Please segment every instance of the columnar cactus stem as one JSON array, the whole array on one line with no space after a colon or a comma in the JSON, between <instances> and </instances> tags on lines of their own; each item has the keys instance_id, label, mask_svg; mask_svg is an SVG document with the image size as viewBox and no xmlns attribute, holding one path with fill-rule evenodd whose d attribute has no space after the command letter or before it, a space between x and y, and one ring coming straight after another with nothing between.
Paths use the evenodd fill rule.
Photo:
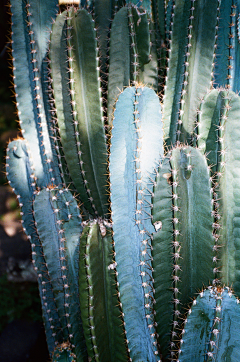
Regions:
<instances>
[{"instance_id":1,"label":"columnar cactus stem","mask_svg":"<svg viewBox=\"0 0 240 362\"><path fill-rule=\"evenodd\" d=\"M194 362L201 362L205 361L209 362L220 361L227 356L234 360L239 359L239 353L238 337L235 332L240 319L239 300L233 294L230 288L215 288L209 287L208 289L201 292L193 302L185 320L180 341L181 345L178 352L178 362L184 362L190 359Z\"/></svg>"},{"instance_id":2,"label":"columnar cactus stem","mask_svg":"<svg viewBox=\"0 0 240 362\"><path fill-rule=\"evenodd\" d=\"M80 311L78 299L78 258L80 238L80 234L82 230L81 221L81 217L79 213L79 208L75 200L68 190L59 190L53 187L39 191L34 202L34 214L37 230L40 237L53 286L53 290L58 308L60 319L65 340L69 340L77 355L78 361L83 362L86 355L80 316ZM49 215L48 224L46 227L43 221L47 211Z\"/></svg>"},{"instance_id":3,"label":"columnar cactus stem","mask_svg":"<svg viewBox=\"0 0 240 362\"><path fill-rule=\"evenodd\" d=\"M10 143L7 149L6 164L7 175L10 183L17 195L17 197L21 211L23 229L27 235L27 237L31 244L32 252L32 259L33 265L38 277L38 282L42 305L43 315L48 345L50 353L53 352L55 345L63 341L63 336L59 319L59 316L47 266L42 246L38 235L34 226L34 220L32 207L32 203L36 194L36 178L33 172L32 160L30 156L30 151L27 147L26 141L22 139L19 139Z\"/></svg>"},{"instance_id":4,"label":"columnar cactus stem","mask_svg":"<svg viewBox=\"0 0 240 362\"><path fill-rule=\"evenodd\" d=\"M88 356L98 361L115 362L113 361L125 362L127 359L127 353L126 344L124 338L124 330L122 326L121 311L118 305L116 284L114 272L115 265L112 261L113 256L109 253L112 240L110 231L107 226L104 226L100 220L96 220L89 223L84 229L81 237L80 256L79 264L80 272L79 284L81 309L83 310L84 320L83 324L85 337L87 344Z\"/></svg>"},{"instance_id":5,"label":"columnar cactus stem","mask_svg":"<svg viewBox=\"0 0 240 362\"><path fill-rule=\"evenodd\" d=\"M28 142L33 156L36 160L35 165L35 172L39 185L45 186L54 180L60 184L61 181L58 169L53 163L55 156L53 152L47 123L48 111L46 104L47 95L46 90L46 71L47 65L45 57L47 52L49 33L53 18L55 18L57 10L57 0L52 0L47 3L37 7L34 1L16 1L12 2L11 10L12 12L12 50L15 55L13 60L16 97L19 110L18 114L23 135ZM28 99L24 98L28 93Z\"/></svg>"},{"instance_id":6,"label":"columnar cactus stem","mask_svg":"<svg viewBox=\"0 0 240 362\"><path fill-rule=\"evenodd\" d=\"M158 159L163 153L162 144L158 141L162 134L162 129L160 121L160 109L157 97L152 98L153 91L147 88L135 87L126 89L120 96L116 108L112 134L112 143L109 169L111 176L111 201L114 239L120 295L124 316L127 339L129 343L130 356L133 360L137 358L152 361L156 361L157 353L154 337L154 326L149 317L149 308L145 308L145 294L152 294L150 285L151 277L151 255L148 256L150 250L147 244L152 241L150 235L152 231L151 220L147 214L135 213L149 207L149 214L151 209L151 197L153 185L149 185L149 178L154 172ZM126 168L130 180L126 186L124 178ZM122 258L122 253L131 247L131 251ZM127 269L131 276L130 284L126 277ZM119 208L123 214L120 220L117 216ZM138 174L142 175L141 182L137 184ZM140 126L142 130L142 141L139 136ZM131 198L129 203L129 187L131 191ZM140 189L144 189L144 194L139 193ZM138 344L139 349L131 349ZM143 344L149 347L144 350ZM150 124L156 125L151 129ZM116 156L119 161L115 163ZM146 277L149 282L144 282ZM124 228L128 225L128 231ZM128 209L131 216L128 216ZM124 245L128 245L126 250Z\"/></svg>"},{"instance_id":7,"label":"columnar cactus stem","mask_svg":"<svg viewBox=\"0 0 240 362\"><path fill-rule=\"evenodd\" d=\"M34 268L37 272L48 346L54 362L127 362L190 362L220 362L223 358L240 360L238 337L240 315L236 299L229 288L222 288L222 284L231 285L240 295L240 172L240 150L239 141L240 97L232 91L239 90L240 68L239 16L240 6L236 0L134 0L133 5L127 0L89 0L60 2L60 14L56 17L57 0L42 2L35 0L12 0L12 46L14 78L19 118L25 140L18 139L8 145L6 173L20 203L23 226L31 243ZM195 292L213 283L194 300L184 322L184 328L179 337L180 323ZM81 201L82 216L76 200ZM155 92L160 91L162 105ZM73 196L70 187L80 195Z\"/></svg>"},{"instance_id":8,"label":"columnar cactus stem","mask_svg":"<svg viewBox=\"0 0 240 362\"><path fill-rule=\"evenodd\" d=\"M78 127L79 121L79 117L75 95L76 93L75 88L76 88L74 76L74 63L73 65L75 55L73 51L74 47L72 41L72 19L74 15L73 10L68 12L66 20L67 24L67 29L66 33L67 39L68 61L69 77L69 85L71 97L72 101L71 101L74 130L76 147L77 147L77 153L81 170L81 172L88 197L91 202L91 206L95 214L98 215L98 213L95 205L93 202L93 198L91 192L89 183L87 179L86 171L84 166L84 162L82 156L82 150L80 136Z\"/></svg>"}]
</instances>

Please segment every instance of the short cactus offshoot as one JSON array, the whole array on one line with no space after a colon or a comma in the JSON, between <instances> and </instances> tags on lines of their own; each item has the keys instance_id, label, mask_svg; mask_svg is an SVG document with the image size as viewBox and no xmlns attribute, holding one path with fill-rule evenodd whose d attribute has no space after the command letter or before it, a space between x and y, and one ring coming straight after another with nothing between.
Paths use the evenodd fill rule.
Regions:
<instances>
[{"instance_id":1,"label":"short cactus offshoot","mask_svg":"<svg viewBox=\"0 0 240 362\"><path fill-rule=\"evenodd\" d=\"M23 137L8 143L6 159L6 174L21 206L22 223L32 247L32 261L37 274L47 341L52 361L102 362L219 361L239 361L239 312L240 281L239 276L240 224L239 220L240 190L239 138L240 100L238 95L240 66L239 5L236 0L133 1L68 1L58 7L58 1L11 0L13 77L19 120Z\"/></svg>"}]
</instances>

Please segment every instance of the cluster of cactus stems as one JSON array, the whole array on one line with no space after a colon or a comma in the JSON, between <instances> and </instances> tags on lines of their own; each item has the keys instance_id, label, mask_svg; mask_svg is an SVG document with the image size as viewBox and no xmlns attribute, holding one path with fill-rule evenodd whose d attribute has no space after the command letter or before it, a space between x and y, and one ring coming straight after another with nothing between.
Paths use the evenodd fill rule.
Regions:
<instances>
[{"instance_id":1,"label":"cluster of cactus stems","mask_svg":"<svg viewBox=\"0 0 240 362\"><path fill-rule=\"evenodd\" d=\"M11 0L12 27L11 40L14 86L19 122L23 137L8 143L6 159L6 175L20 203L23 228L31 242L33 266L37 274L47 341L52 361L139 362L177 361L182 362L239 361L240 285L240 99L240 36L239 19L240 3L236 0L125 0L107 0L68 1L58 4L58 0Z\"/></svg>"}]
</instances>

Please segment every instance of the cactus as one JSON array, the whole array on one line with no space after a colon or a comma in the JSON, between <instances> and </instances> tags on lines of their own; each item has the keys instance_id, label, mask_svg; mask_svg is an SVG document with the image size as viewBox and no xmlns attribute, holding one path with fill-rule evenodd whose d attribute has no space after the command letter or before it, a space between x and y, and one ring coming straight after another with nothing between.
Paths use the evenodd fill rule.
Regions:
<instances>
[{"instance_id":1,"label":"cactus","mask_svg":"<svg viewBox=\"0 0 240 362\"><path fill-rule=\"evenodd\" d=\"M184 320L181 341L181 348L178 352L178 362L189 361L206 361L223 360L227 358L233 361L239 359L239 353L238 338L237 333L240 315L239 305L239 299L234 296L230 288L210 288L200 292L197 298L193 300L192 305L187 314L187 318Z\"/></svg>"},{"instance_id":2,"label":"cactus","mask_svg":"<svg viewBox=\"0 0 240 362\"><path fill-rule=\"evenodd\" d=\"M235 0L186 0L108 1L103 0L62 2L57 13L57 0L42 2L35 0L11 0L13 73L19 120L23 137L10 142L7 148L6 173L10 184L17 195L21 209L23 227L31 243L33 265L37 274L47 341L52 361L102 362L219 361L235 361L239 359L237 338L239 330L238 300L240 296L239 263L239 138L240 98L236 92L239 88L239 3Z\"/></svg>"}]
</instances>

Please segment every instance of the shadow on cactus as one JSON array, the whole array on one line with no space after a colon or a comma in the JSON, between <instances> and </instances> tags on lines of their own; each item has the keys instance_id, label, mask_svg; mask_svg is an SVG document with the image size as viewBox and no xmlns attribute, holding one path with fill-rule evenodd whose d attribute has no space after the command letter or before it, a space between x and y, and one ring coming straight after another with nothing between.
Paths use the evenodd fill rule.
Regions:
<instances>
[{"instance_id":1,"label":"shadow on cactus","mask_svg":"<svg viewBox=\"0 0 240 362\"><path fill-rule=\"evenodd\" d=\"M240 116L239 81L239 6L236 0L197 0L112 2L88 1L70 7L62 5L59 12L57 0L40 3L36 0L11 0L13 68L18 114L23 137L8 144L6 170L9 183L17 195L22 211L23 227L31 243L33 264L37 273L48 347L53 361L139 362L182 361L239 361L238 331L240 283L239 273L240 231L240 136L238 124Z\"/></svg>"}]
</instances>

